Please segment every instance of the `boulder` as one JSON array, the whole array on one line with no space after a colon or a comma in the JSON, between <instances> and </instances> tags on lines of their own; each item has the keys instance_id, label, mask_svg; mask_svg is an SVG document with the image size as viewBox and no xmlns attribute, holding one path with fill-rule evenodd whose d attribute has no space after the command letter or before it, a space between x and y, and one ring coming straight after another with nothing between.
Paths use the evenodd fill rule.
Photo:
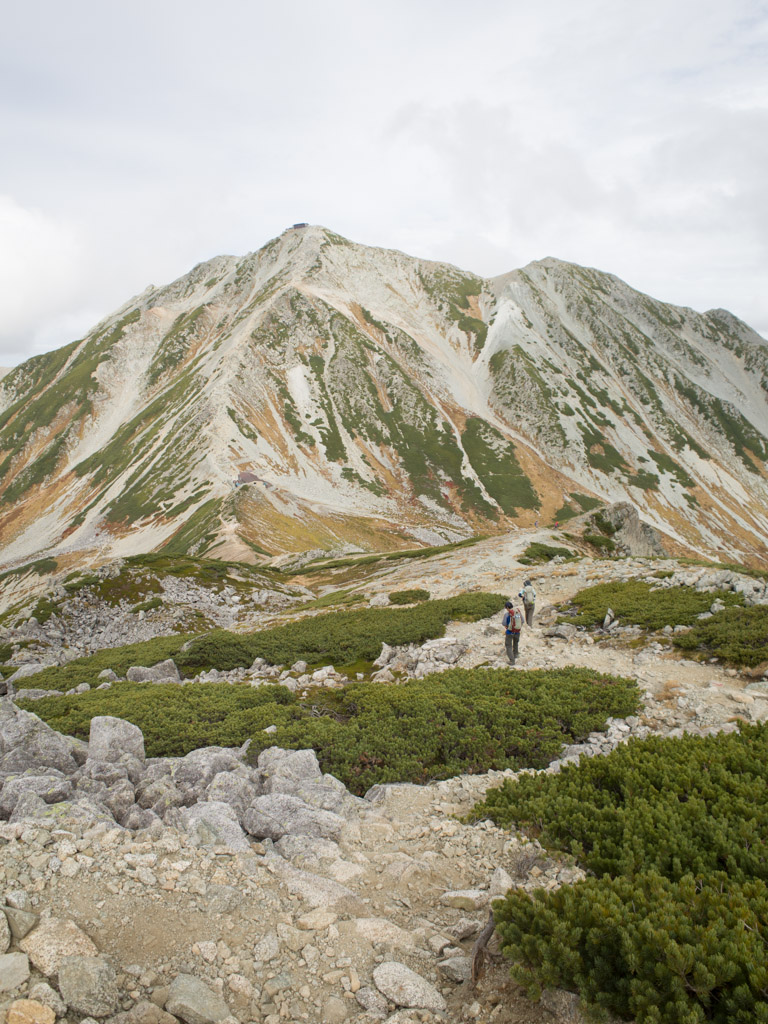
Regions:
<instances>
[{"instance_id":1,"label":"boulder","mask_svg":"<svg viewBox=\"0 0 768 1024\"><path fill-rule=\"evenodd\" d=\"M245 813L242 820L243 827L253 836L260 839L267 838L277 841L285 835L305 835L334 840L338 838L345 823L342 817L331 812L313 809L298 798L285 794L267 794L256 799Z\"/></svg>"},{"instance_id":2,"label":"boulder","mask_svg":"<svg viewBox=\"0 0 768 1024\"><path fill-rule=\"evenodd\" d=\"M571 640L575 635L578 629L574 625L567 623L561 623L543 630L543 635L548 637L559 638L566 640Z\"/></svg>"},{"instance_id":3,"label":"boulder","mask_svg":"<svg viewBox=\"0 0 768 1024\"><path fill-rule=\"evenodd\" d=\"M58 985L62 998L69 1008L79 1013L97 1018L109 1016L117 1009L119 995L115 971L103 957L70 955L62 958L58 972Z\"/></svg>"},{"instance_id":4,"label":"boulder","mask_svg":"<svg viewBox=\"0 0 768 1024\"><path fill-rule=\"evenodd\" d=\"M5 954L9 949L11 942L11 931L9 922L6 915L0 912L0 955Z\"/></svg>"},{"instance_id":5,"label":"boulder","mask_svg":"<svg viewBox=\"0 0 768 1024\"><path fill-rule=\"evenodd\" d=\"M173 659L168 659L151 667L137 666L132 666L127 670L126 677L129 681L140 682L157 682L168 680L175 682L180 682L181 678Z\"/></svg>"},{"instance_id":6,"label":"boulder","mask_svg":"<svg viewBox=\"0 0 768 1024\"><path fill-rule=\"evenodd\" d=\"M44 774L34 775L25 775L8 779L2 787L0 794L0 817L8 819L13 812L18 801L24 793L34 793L46 803L55 803L69 798L72 794L72 785L68 777L51 769Z\"/></svg>"},{"instance_id":7,"label":"boulder","mask_svg":"<svg viewBox=\"0 0 768 1024\"><path fill-rule=\"evenodd\" d=\"M32 713L18 709L8 698L0 699L0 771L21 773L31 768L38 770L45 767L55 768L65 774L72 774L78 767L67 739L56 732Z\"/></svg>"},{"instance_id":8,"label":"boulder","mask_svg":"<svg viewBox=\"0 0 768 1024\"><path fill-rule=\"evenodd\" d=\"M67 956L82 956L87 957L96 956L98 952L90 938L71 921L53 917L42 920L36 929L23 939L19 944L23 952L27 954L33 965L46 977L57 975L62 962Z\"/></svg>"},{"instance_id":9,"label":"boulder","mask_svg":"<svg viewBox=\"0 0 768 1024\"><path fill-rule=\"evenodd\" d=\"M44 664L38 663L28 663L21 666L4 681L8 684L17 683L23 679L28 678L38 673L48 667Z\"/></svg>"},{"instance_id":10,"label":"boulder","mask_svg":"<svg viewBox=\"0 0 768 1024\"><path fill-rule=\"evenodd\" d=\"M109 716L97 716L91 719L88 750L88 759L100 762L114 763L119 761L126 755L135 758L141 762L145 760L144 738L140 729L131 723L121 719Z\"/></svg>"},{"instance_id":11,"label":"boulder","mask_svg":"<svg viewBox=\"0 0 768 1024\"><path fill-rule=\"evenodd\" d=\"M214 1024L229 1016L229 1009L224 1000L200 980L191 975L179 974L171 984L168 998L165 1005L167 1012L190 1024Z\"/></svg>"},{"instance_id":12,"label":"boulder","mask_svg":"<svg viewBox=\"0 0 768 1024\"><path fill-rule=\"evenodd\" d=\"M400 1007L427 1009L434 1013L443 1013L446 1008L445 1000L436 988L415 972L399 962L390 961L381 964L373 970L374 983L381 993Z\"/></svg>"},{"instance_id":13,"label":"boulder","mask_svg":"<svg viewBox=\"0 0 768 1024\"><path fill-rule=\"evenodd\" d=\"M250 844L240 825L236 812L229 804L219 801L199 802L182 813L184 825L189 833L197 837L201 844L211 846L225 846L235 851L250 852Z\"/></svg>"},{"instance_id":14,"label":"boulder","mask_svg":"<svg viewBox=\"0 0 768 1024\"><path fill-rule=\"evenodd\" d=\"M315 750L284 750L278 747L271 747L262 751L258 758L258 766L265 780L265 792L270 793L270 780L276 777L293 780L297 782L307 779L320 778L321 772Z\"/></svg>"},{"instance_id":15,"label":"boulder","mask_svg":"<svg viewBox=\"0 0 768 1024\"><path fill-rule=\"evenodd\" d=\"M238 818L242 816L253 801L259 794L246 769L237 771L220 772L216 774L207 788L206 795L208 800L220 802L227 804L233 809Z\"/></svg>"}]
</instances>

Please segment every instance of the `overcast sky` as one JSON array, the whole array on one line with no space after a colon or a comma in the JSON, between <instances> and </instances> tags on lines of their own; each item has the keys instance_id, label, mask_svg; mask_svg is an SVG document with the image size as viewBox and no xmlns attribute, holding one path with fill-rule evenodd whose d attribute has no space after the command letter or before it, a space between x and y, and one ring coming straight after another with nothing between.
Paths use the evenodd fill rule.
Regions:
<instances>
[{"instance_id":1,"label":"overcast sky","mask_svg":"<svg viewBox=\"0 0 768 1024\"><path fill-rule=\"evenodd\" d=\"M252 252L296 220L322 224L358 242L400 249L492 277L548 255L598 267L661 299L699 309L726 306L768 337L768 0L462 0L281 0L177 0L27 0L4 2L0 40L0 366L71 341L148 284L162 285L216 254Z\"/></svg>"}]
</instances>

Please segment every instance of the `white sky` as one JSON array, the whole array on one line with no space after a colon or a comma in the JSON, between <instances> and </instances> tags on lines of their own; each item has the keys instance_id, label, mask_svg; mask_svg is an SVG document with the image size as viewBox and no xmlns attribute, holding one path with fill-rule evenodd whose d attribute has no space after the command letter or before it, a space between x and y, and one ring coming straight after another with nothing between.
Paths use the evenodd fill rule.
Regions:
<instances>
[{"instance_id":1,"label":"white sky","mask_svg":"<svg viewBox=\"0 0 768 1024\"><path fill-rule=\"evenodd\" d=\"M281 0L131 0L130 4L98 0L4 0L0 41L0 365L10 365L74 339L149 283L163 284L216 254L254 251L295 220L323 224L355 241L400 249L492 277L548 255L608 270L655 297L703 310L723 305L768 336L768 0L445 0Z\"/></svg>"}]
</instances>

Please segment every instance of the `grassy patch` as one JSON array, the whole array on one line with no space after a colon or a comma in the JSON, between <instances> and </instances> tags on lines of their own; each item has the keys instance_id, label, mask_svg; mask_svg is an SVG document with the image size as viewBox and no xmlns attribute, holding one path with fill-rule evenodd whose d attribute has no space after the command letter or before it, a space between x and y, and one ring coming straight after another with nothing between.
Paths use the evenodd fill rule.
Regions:
<instances>
[{"instance_id":1,"label":"grassy patch","mask_svg":"<svg viewBox=\"0 0 768 1024\"><path fill-rule=\"evenodd\" d=\"M601 625L609 608L623 621L655 630L661 629L667 625L691 625L696 622L699 614L708 611L714 599L714 595L699 592L689 587L681 586L654 590L650 583L638 580L599 584L579 591L572 599L568 607L568 621L577 625L594 626ZM743 600L739 594L723 593L717 596L726 604L741 604Z\"/></svg>"}]
</instances>

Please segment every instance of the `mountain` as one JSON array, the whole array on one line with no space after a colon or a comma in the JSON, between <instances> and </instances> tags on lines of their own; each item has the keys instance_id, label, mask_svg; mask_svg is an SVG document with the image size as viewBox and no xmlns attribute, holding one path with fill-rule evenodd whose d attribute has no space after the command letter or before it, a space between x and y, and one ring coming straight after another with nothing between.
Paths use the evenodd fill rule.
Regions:
<instances>
[{"instance_id":1,"label":"mountain","mask_svg":"<svg viewBox=\"0 0 768 1024\"><path fill-rule=\"evenodd\" d=\"M251 560L314 548L389 549L448 541L568 518L605 502L630 500L678 551L768 565L768 343L726 310L697 313L650 299L611 275L549 258L489 280L451 266L352 243L322 227L294 227L246 257L217 256L166 287L148 287L81 340L15 367L0 380L0 554L5 564L51 553L74 562L157 550Z\"/></svg>"}]
</instances>

